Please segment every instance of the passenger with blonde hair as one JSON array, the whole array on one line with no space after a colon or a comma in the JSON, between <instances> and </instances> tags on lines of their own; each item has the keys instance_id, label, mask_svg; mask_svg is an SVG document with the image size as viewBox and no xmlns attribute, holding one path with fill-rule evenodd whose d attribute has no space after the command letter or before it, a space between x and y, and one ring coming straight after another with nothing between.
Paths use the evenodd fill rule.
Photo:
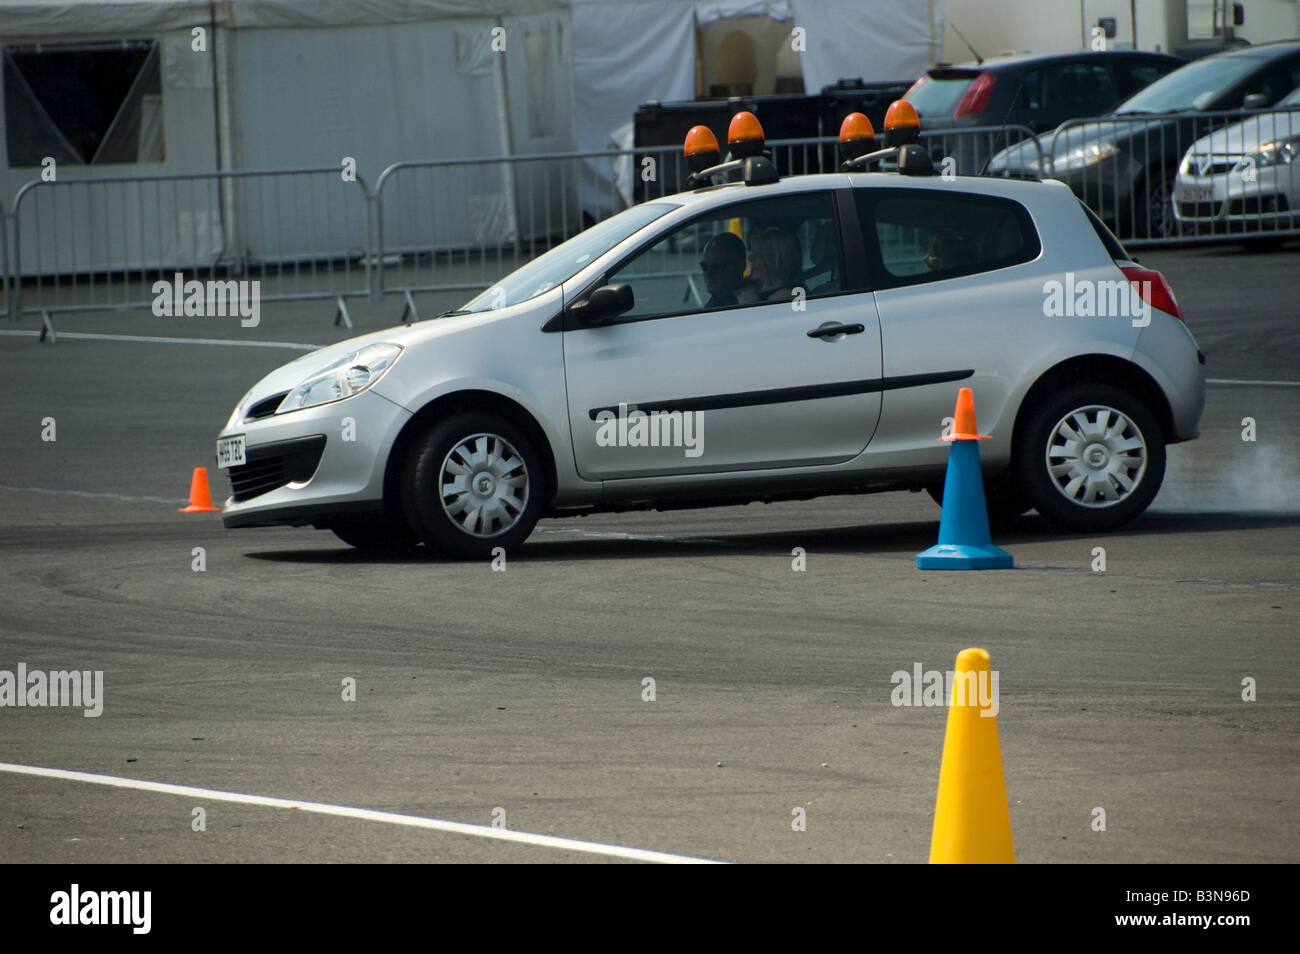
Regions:
<instances>
[{"instance_id":1,"label":"passenger with blonde hair","mask_svg":"<svg viewBox=\"0 0 1300 954\"><path fill-rule=\"evenodd\" d=\"M789 300L802 275L802 253L797 237L785 228L769 227L755 231L748 241L750 274L753 284L738 296L742 304L758 304Z\"/></svg>"}]
</instances>

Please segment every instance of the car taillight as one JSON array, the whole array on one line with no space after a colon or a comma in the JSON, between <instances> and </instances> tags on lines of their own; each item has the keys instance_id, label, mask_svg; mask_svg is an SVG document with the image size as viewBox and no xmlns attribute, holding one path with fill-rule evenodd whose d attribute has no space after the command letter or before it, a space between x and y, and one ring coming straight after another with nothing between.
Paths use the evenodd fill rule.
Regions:
<instances>
[{"instance_id":1,"label":"car taillight","mask_svg":"<svg viewBox=\"0 0 1300 954\"><path fill-rule=\"evenodd\" d=\"M986 71L981 73L973 80L956 107L953 114L954 118L982 112L987 106L988 100L995 83L995 76L990 72Z\"/></svg>"},{"instance_id":2,"label":"car taillight","mask_svg":"<svg viewBox=\"0 0 1300 954\"><path fill-rule=\"evenodd\" d=\"M1185 319L1171 288L1162 274L1158 270L1144 268L1136 265L1121 265L1121 270L1136 289L1144 302L1180 320Z\"/></svg>"}]
</instances>

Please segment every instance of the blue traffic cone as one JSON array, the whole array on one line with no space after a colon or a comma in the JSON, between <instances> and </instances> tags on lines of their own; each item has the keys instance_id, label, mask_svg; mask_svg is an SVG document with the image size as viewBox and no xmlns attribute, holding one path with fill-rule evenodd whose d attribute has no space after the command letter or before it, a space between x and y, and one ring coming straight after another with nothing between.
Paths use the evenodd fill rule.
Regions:
<instances>
[{"instance_id":1,"label":"blue traffic cone","mask_svg":"<svg viewBox=\"0 0 1300 954\"><path fill-rule=\"evenodd\" d=\"M1005 569L1013 567L1013 557L991 543L977 441L988 437L977 434L972 389L960 388L957 401L952 434L940 439L952 442L945 481L938 544L917 555L917 568L927 570Z\"/></svg>"}]
</instances>

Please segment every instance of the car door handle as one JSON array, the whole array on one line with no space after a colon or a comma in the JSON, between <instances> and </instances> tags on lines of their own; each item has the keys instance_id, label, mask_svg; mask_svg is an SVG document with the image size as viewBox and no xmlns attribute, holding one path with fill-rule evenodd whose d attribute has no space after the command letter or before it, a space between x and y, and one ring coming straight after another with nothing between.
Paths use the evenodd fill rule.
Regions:
<instances>
[{"instance_id":1,"label":"car door handle","mask_svg":"<svg viewBox=\"0 0 1300 954\"><path fill-rule=\"evenodd\" d=\"M843 335L859 334L865 332L865 326L860 323L846 325L838 322L829 322L806 332L807 336L811 338L825 338Z\"/></svg>"}]
</instances>

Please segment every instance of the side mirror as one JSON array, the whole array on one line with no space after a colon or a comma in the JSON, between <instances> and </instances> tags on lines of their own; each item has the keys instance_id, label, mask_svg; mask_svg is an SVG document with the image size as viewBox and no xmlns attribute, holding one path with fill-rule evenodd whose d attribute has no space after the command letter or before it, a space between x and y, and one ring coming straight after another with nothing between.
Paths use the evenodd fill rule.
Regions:
<instances>
[{"instance_id":1,"label":"side mirror","mask_svg":"<svg viewBox=\"0 0 1300 954\"><path fill-rule=\"evenodd\" d=\"M1267 108L1270 104L1268 98L1265 94L1257 93L1249 93L1243 99L1242 108L1248 110L1255 110Z\"/></svg>"},{"instance_id":2,"label":"side mirror","mask_svg":"<svg viewBox=\"0 0 1300 954\"><path fill-rule=\"evenodd\" d=\"M576 302L570 306L570 314L580 325L590 327L599 326L607 323L617 316L630 310L634 305L634 295L631 286L626 284L600 286L592 292L585 301Z\"/></svg>"}]
</instances>

